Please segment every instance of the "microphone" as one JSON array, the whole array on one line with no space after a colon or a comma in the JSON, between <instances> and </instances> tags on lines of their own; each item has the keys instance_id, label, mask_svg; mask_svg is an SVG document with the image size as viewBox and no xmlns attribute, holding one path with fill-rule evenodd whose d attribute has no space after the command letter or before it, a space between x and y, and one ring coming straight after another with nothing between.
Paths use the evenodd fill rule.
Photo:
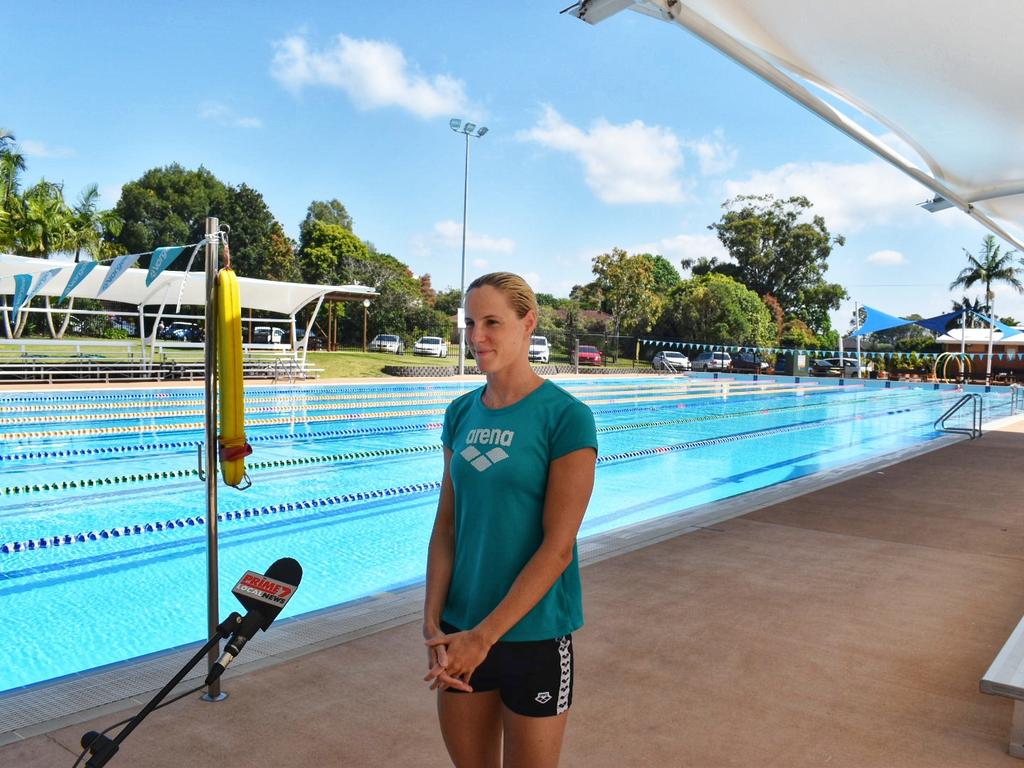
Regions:
<instances>
[{"instance_id":1,"label":"microphone","mask_svg":"<svg viewBox=\"0 0 1024 768\"><path fill-rule=\"evenodd\" d=\"M248 570L231 591L248 611L244 618L236 619L237 625L226 645L223 652L206 677L205 684L209 685L218 679L246 644L258 630L266 631L290 599L300 584L302 576L302 569L299 563L291 558L281 558L273 563L264 575Z\"/></svg>"}]
</instances>

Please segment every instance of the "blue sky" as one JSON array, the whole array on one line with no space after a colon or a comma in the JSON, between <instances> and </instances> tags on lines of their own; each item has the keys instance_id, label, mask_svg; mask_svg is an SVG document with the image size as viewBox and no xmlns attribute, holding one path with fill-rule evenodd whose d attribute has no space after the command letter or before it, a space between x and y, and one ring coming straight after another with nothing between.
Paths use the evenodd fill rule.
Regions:
<instances>
[{"instance_id":1,"label":"blue sky","mask_svg":"<svg viewBox=\"0 0 1024 768\"><path fill-rule=\"evenodd\" d=\"M0 34L6 73L0 125L14 132L29 163L26 179L63 181L69 198L94 182L112 207L122 185L163 164L203 165L229 184L246 183L259 191L292 237L311 200L338 198L348 207L358 235L431 277L436 289L459 285L464 142L447 127L450 117L465 118L490 128L486 137L471 140L467 277L505 268L525 274L535 289L565 297L573 284L589 281L591 258L614 247L661 253L677 265L684 256L723 255L708 225L720 218L722 201L741 193L805 194L847 244L833 251L828 278L847 286L852 298L832 317L844 331L855 299L893 314L937 314L950 308L949 285L964 264L963 247L976 253L985 230L955 210L930 215L914 206L931 195L814 116L682 30L634 13L622 13L594 28L559 12L569 1L518 3L153 3L101 2L16 4L5 11ZM1024 320L1024 300L1003 287L996 293L996 313Z\"/></svg>"}]
</instances>

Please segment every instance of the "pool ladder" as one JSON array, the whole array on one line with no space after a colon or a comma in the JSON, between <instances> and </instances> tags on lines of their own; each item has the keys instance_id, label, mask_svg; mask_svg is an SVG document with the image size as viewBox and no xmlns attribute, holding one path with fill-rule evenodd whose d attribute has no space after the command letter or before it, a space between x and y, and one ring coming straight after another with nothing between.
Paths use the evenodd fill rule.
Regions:
<instances>
[{"instance_id":1,"label":"pool ladder","mask_svg":"<svg viewBox=\"0 0 1024 768\"><path fill-rule=\"evenodd\" d=\"M968 435L971 440L982 436L982 414L983 408L982 395L975 393L971 393L963 396L942 415L934 423L933 427L937 430ZM970 402L972 409L971 428L946 426L946 422L959 411L968 404Z\"/></svg>"}]
</instances>

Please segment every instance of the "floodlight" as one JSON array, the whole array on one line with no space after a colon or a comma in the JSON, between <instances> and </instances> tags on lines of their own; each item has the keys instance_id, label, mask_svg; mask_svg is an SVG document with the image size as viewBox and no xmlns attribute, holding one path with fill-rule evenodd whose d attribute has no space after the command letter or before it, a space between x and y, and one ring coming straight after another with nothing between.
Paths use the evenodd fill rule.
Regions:
<instances>
[{"instance_id":1,"label":"floodlight","mask_svg":"<svg viewBox=\"0 0 1024 768\"><path fill-rule=\"evenodd\" d=\"M450 128L455 131L458 131L461 125L461 120L457 118L450 119Z\"/></svg>"},{"instance_id":2,"label":"floodlight","mask_svg":"<svg viewBox=\"0 0 1024 768\"><path fill-rule=\"evenodd\" d=\"M485 135L488 131L488 127L483 126L481 127L480 127L476 134L477 137L481 137Z\"/></svg>"},{"instance_id":3,"label":"floodlight","mask_svg":"<svg viewBox=\"0 0 1024 768\"><path fill-rule=\"evenodd\" d=\"M477 124L470 122L466 122L463 127L462 131L470 135L475 129Z\"/></svg>"}]
</instances>

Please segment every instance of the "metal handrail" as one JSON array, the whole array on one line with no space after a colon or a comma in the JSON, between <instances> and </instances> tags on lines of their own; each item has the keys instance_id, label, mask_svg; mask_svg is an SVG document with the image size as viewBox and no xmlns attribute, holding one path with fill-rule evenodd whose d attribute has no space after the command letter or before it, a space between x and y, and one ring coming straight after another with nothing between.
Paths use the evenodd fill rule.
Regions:
<instances>
[{"instance_id":1,"label":"metal handrail","mask_svg":"<svg viewBox=\"0 0 1024 768\"><path fill-rule=\"evenodd\" d=\"M1024 410L1024 388L1017 384L1012 384L1010 388L1011 396L1011 408L1010 406L1011 415L1015 415L1019 412Z\"/></svg>"},{"instance_id":2,"label":"metal handrail","mask_svg":"<svg viewBox=\"0 0 1024 768\"><path fill-rule=\"evenodd\" d=\"M982 436L982 396L976 393L969 393L962 397L933 423L933 428L941 431L964 434L968 435L972 439ZM960 427L949 427L944 423L968 403L972 403L972 424L970 428Z\"/></svg>"}]
</instances>

